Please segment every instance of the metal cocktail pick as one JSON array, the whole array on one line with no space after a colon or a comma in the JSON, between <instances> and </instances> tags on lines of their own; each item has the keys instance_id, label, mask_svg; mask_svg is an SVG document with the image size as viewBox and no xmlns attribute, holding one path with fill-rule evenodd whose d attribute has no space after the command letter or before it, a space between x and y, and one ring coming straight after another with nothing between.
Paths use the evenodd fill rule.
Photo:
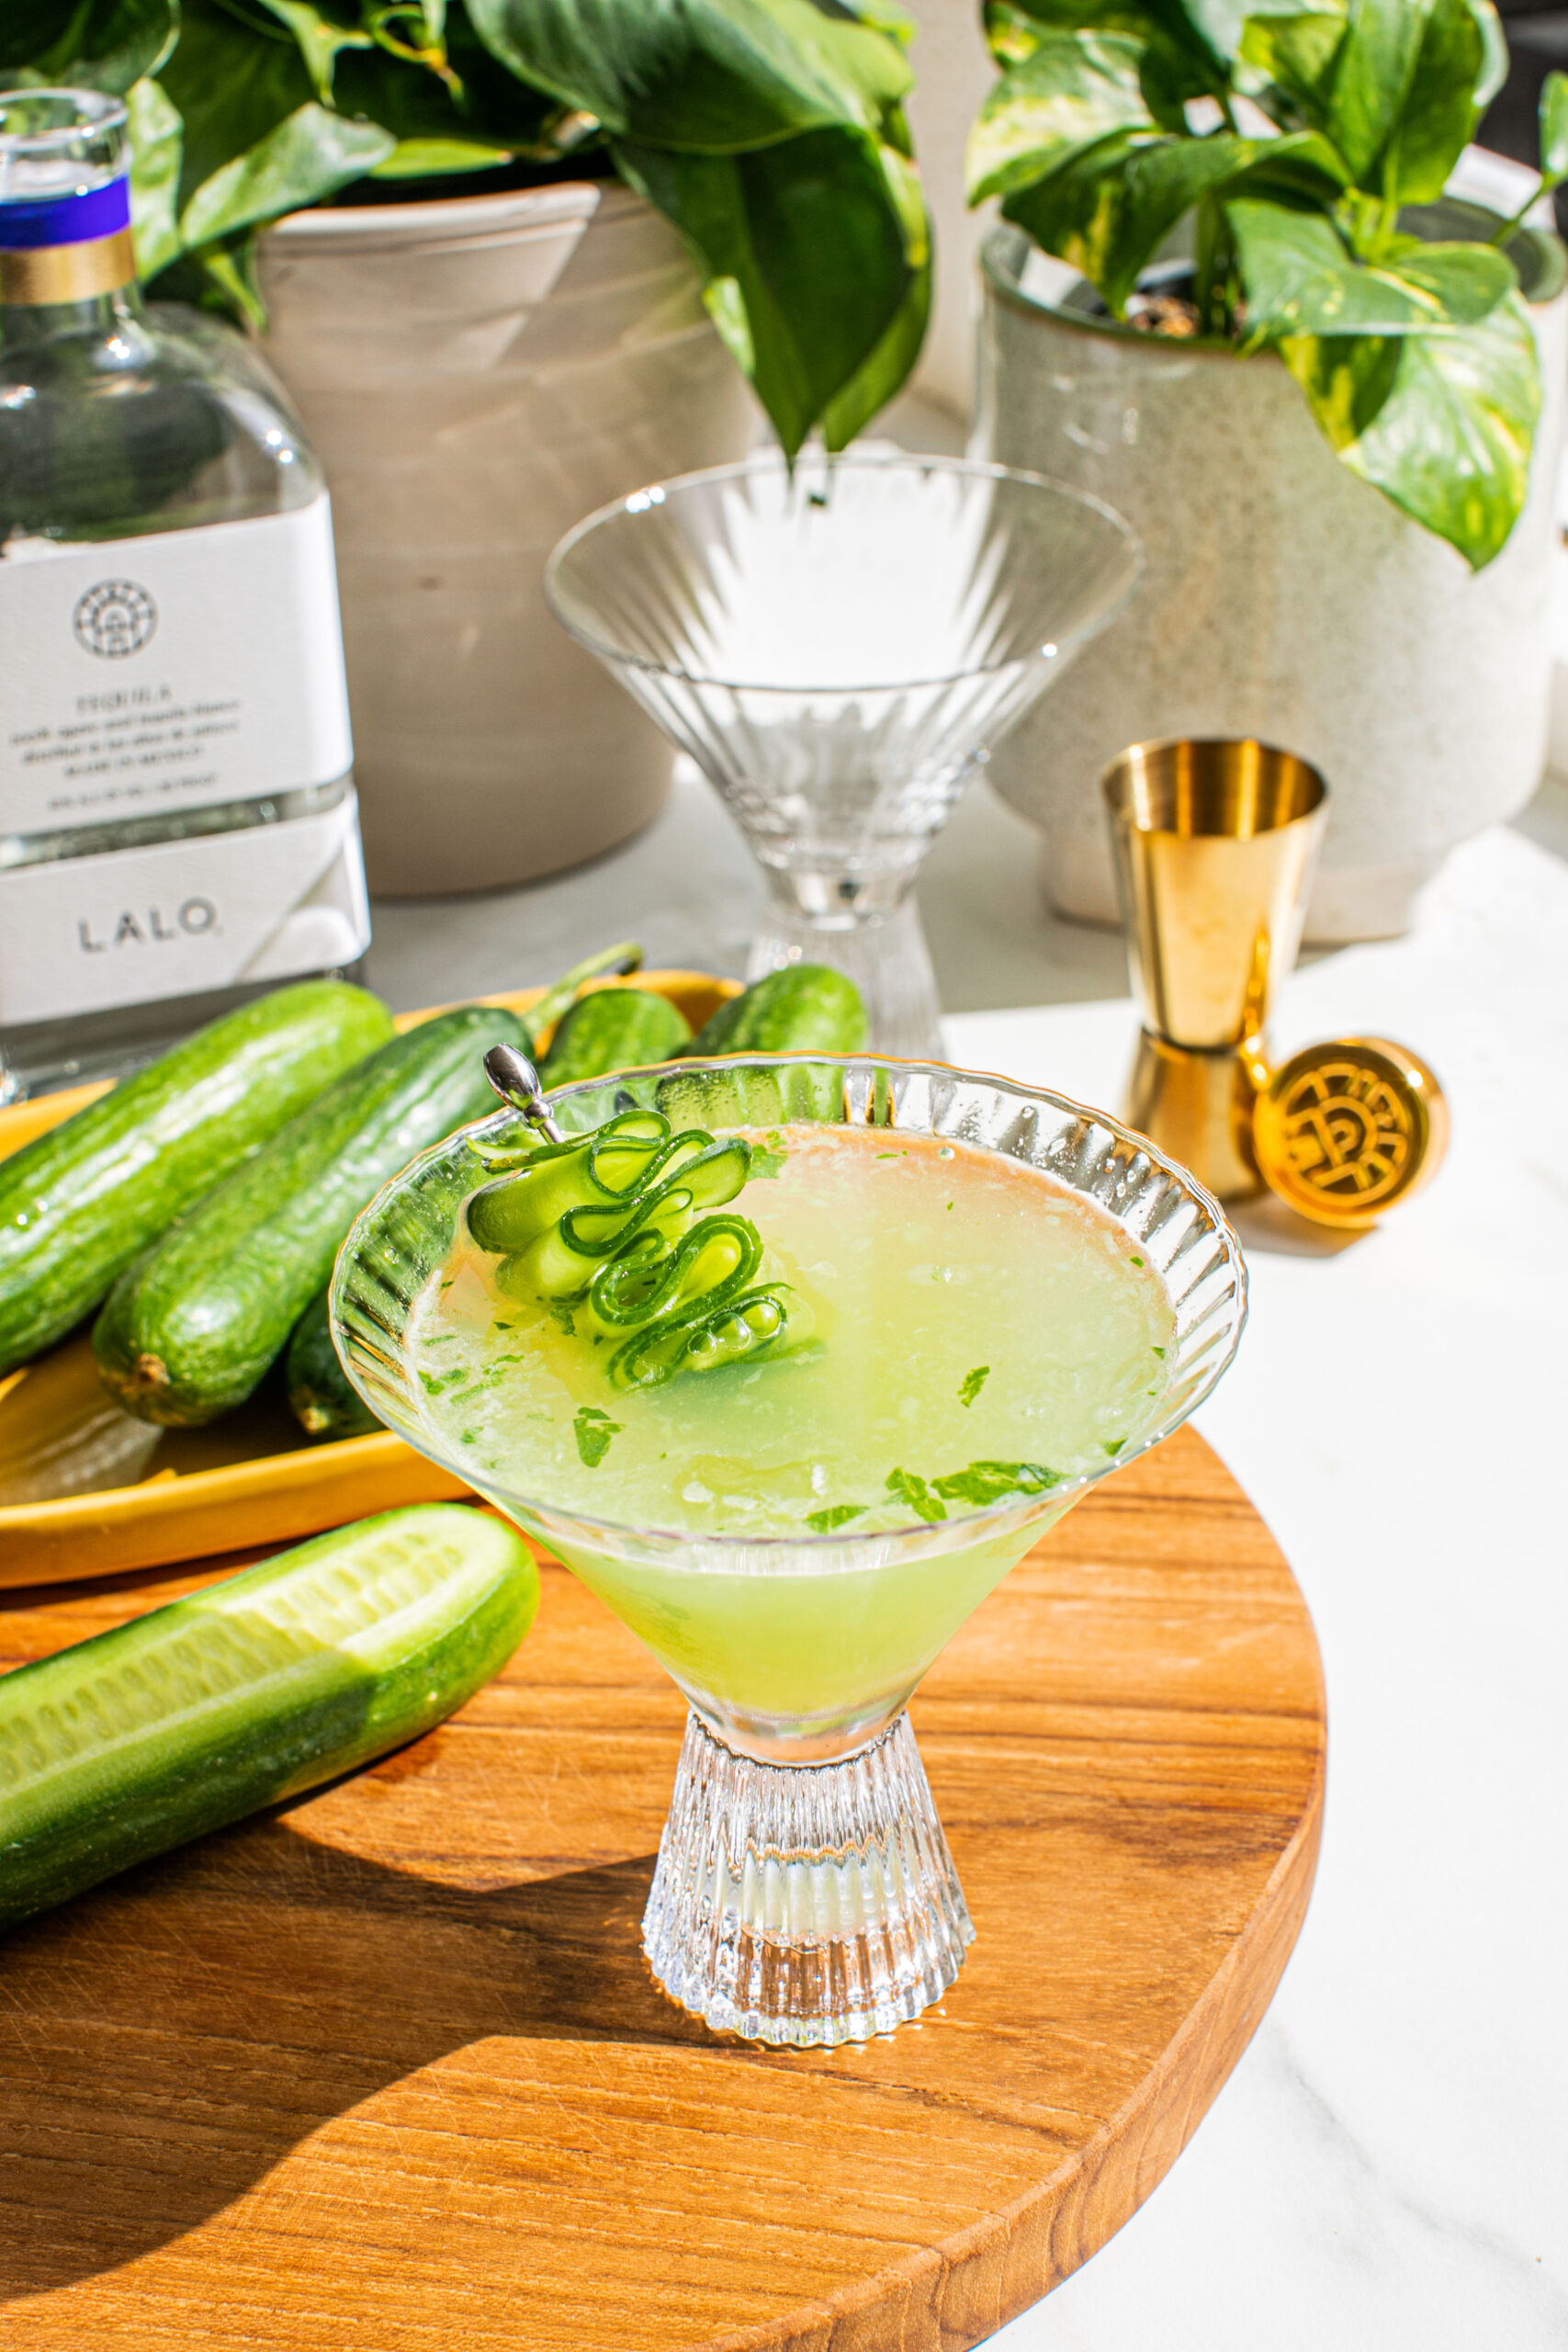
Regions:
<instances>
[{"instance_id":1,"label":"metal cocktail pick","mask_svg":"<svg viewBox=\"0 0 1568 2352\"><path fill-rule=\"evenodd\" d=\"M552 1142L560 1143L567 1139L547 1107L541 1080L535 1064L514 1046L502 1043L490 1049L483 1059L486 1077L498 1096Z\"/></svg>"}]
</instances>

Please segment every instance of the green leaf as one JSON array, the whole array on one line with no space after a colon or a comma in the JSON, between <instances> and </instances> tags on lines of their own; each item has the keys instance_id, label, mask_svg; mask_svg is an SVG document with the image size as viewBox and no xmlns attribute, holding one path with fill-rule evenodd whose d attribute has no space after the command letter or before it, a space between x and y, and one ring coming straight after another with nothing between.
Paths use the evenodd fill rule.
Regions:
<instances>
[{"instance_id":1,"label":"green leaf","mask_svg":"<svg viewBox=\"0 0 1568 2352\"><path fill-rule=\"evenodd\" d=\"M1194 204L1236 180L1263 150L1282 148L1285 142L1251 141L1225 135L1141 141L1124 134L1078 156L1038 187L1013 195L1003 205L1004 215L1027 229L1044 249L1073 264L1094 284L1114 314L1121 315L1140 274L1171 229Z\"/></svg>"},{"instance_id":2,"label":"green leaf","mask_svg":"<svg viewBox=\"0 0 1568 2352\"><path fill-rule=\"evenodd\" d=\"M919 1519L929 1523L944 1521L947 1515L945 1507L924 1479L901 1468L897 1468L888 1475L886 1483L886 1490L912 1510Z\"/></svg>"},{"instance_id":3,"label":"green leaf","mask_svg":"<svg viewBox=\"0 0 1568 2352\"><path fill-rule=\"evenodd\" d=\"M1375 267L1357 263L1326 217L1240 198L1225 204L1246 291L1248 326L1279 336L1404 335L1450 324L1473 324L1490 315L1517 283L1511 264L1496 247L1473 243L1435 243L1420 246L1395 263Z\"/></svg>"},{"instance_id":4,"label":"green leaf","mask_svg":"<svg viewBox=\"0 0 1568 2352\"><path fill-rule=\"evenodd\" d=\"M1506 82L1509 69L1509 54L1507 42L1499 14L1492 0L1468 0L1482 34L1483 62L1473 95L1478 114L1484 110Z\"/></svg>"},{"instance_id":5,"label":"green leaf","mask_svg":"<svg viewBox=\"0 0 1568 2352\"><path fill-rule=\"evenodd\" d=\"M176 0L13 0L12 22L0 25L0 74L26 67L36 80L126 95L137 81L152 76L173 51L179 30Z\"/></svg>"},{"instance_id":6,"label":"green leaf","mask_svg":"<svg viewBox=\"0 0 1568 2352\"><path fill-rule=\"evenodd\" d=\"M179 42L157 78L186 126L180 194L181 210L206 179L249 150L314 94L298 45L280 25L267 31L232 17L214 0L184 0Z\"/></svg>"},{"instance_id":7,"label":"green leaf","mask_svg":"<svg viewBox=\"0 0 1568 2352\"><path fill-rule=\"evenodd\" d=\"M765 406L786 454L793 455L834 401L851 400L852 389L897 319L920 263L907 252L905 227L875 141L862 134L828 130L735 157L681 154L615 141L613 152L623 175L676 224L702 272L709 313ZM887 397L917 347L908 335L876 389Z\"/></svg>"},{"instance_id":8,"label":"green leaf","mask_svg":"<svg viewBox=\"0 0 1568 2352\"><path fill-rule=\"evenodd\" d=\"M332 104L336 58L344 49L369 49L375 45L371 35L361 28L339 26L307 0L259 0L294 36L320 101Z\"/></svg>"},{"instance_id":9,"label":"green leaf","mask_svg":"<svg viewBox=\"0 0 1568 2352\"><path fill-rule=\"evenodd\" d=\"M898 45L867 26L821 12L807 0L469 0L469 14L482 41L523 79L595 116L616 140L724 155L829 126L877 129L886 108L907 94L913 77Z\"/></svg>"},{"instance_id":10,"label":"green leaf","mask_svg":"<svg viewBox=\"0 0 1568 2352\"><path fill-rule=\"evenodd\" d=\"M987 1364L973 1368L964 1375L958 1391L958 1398L962 1406L967 1408L976 1401L991 1369Z\"/></svg>"},{"instance_id":11,"label":"green leaf","mask_svg":"<svg viewBox=\"0 0 1568 2352\"><path fill-rule=\"evenodd\" d=\"M1391 202L1431 201L1439 197L1477 119L1477 95L1488 71L1487 35L1472 0L1352 0L1348 29L1337 66L1326 129L1349 166L1356 185Z\"/></svg>"},{"instance_id":12,"label":"green leaf","mask_svg":"<svg viewBox=\"0 0 1568 2352\"><path fill-rule=\"evenodd\" d=\"M1322 130L1328 120L1335 68L1348 28L1343 14L1314 11L1296 15L1250 17L1242 27L1238 46L1239 57L1266 74L1294 102L1308 124Z\"/></svg>"},{"instance_id":13,"label":"green leaf","mask_svg":"<svg viewBox=\"0 0 1568 2352\"><path fill-rule=\"evenodd\" d=\"M1035 1497L1064 1482L1062 1474L1034 1463L984 1460L971 1463L964 1471L953 1473L933 1482L937 1495L981 1509L1013 1496Z\"/></svg>"},{"instance_id":14,"label":"green leaf","mask_svg":"<svg viewBox=\"0 0 1568 2352\"><path fill-rule=\"evenodd\" d=\"M1517 293L1512 293L1481 323L1387 340L1376 338L1288 339L1279 346L1343 461L1424 527L1448 540L1477 571L1491 561L1504 546L1525 500L1540 392L1536 348L1527 311Z\"/></svg>"},{"instance_id":15,"label":"green leaf","mask_svg":"<svg viewBox=\"0 0 1568 2352\"><path fill-rule=\"evenodd\" d=\"M1386 201L1402 204L1438 200L1478 121L1477 90L1487 57L1483 31L1470 0L1432 0L1404 102L1382 162L1382 192Z\"/></svg>"},{"instance_id":16,"label":"green leaf","mask_svg":"<svg viewBox=\"0 0 1568 2352\"><path fill-rule=\"evenodd\" d=\"M1077 153L1116 132L1154 127L1139 80L1145 45L1122 34L1045 34L1031 56L1002 75L985 99L969 136L966 158L967 201L972 205L1045 178Z\"/></svg>"},{"instance_id":17,"label":"green leaf","mask_svg":"<svg viewBox=\"0 0 1568 2352\"><path fill-rule=\"evenodd\" d=\"M1547 180L1552 187L1568 178L1568 75L1553 71L1544 79L1540 104L1540 168Z\"/></svg>"},{"instance_id":18,"label":"green leaf","mask_svg":"<svg viewBox=\"0 0 1568 2352\"><path fill-rule=\"evenodd\" d=\"M818 1533L829 1533L863 1515L870 1507L843 1504L829 1507L807 1515L805 1524Z\"/></svg>"},{"instance_id":19,"label":"green leaf","mask_svg":"<svg viewBox=\"0 0 1568 2352\"><path fill-rule=\"evenodd\" d=\"M144 282L157 275L183 249L176 209L185 130L179 114L156 81L144 79L134 84L126 96L132 153L130 198L136 267Z\"/></svg>"},{"instance_id":20,"label":"green leaf","mask_svg":"<svg viewBox=\"0 0 1568 2352\"><path fill-rule=\"evenodd\" d=\"M399 141L385 162L375 166L370 175L378 180L397 180L479 171L510 164L513 151L456 140L425 137Z\"/></svg>"},{"instance_id":21,"label":"green leaf","mask_svg":"<svg viewBox=\"0 0 1568 2352\"><path fill-rule=\"evenodd\" d=\"M392 153L397 141L378 125L350 121L312 101L296 109L256 144L218 170L197 188L182 213L180 226L184 242L192 248L316 203L340 187L366 175Z\"/></svg>"}]
</instances>

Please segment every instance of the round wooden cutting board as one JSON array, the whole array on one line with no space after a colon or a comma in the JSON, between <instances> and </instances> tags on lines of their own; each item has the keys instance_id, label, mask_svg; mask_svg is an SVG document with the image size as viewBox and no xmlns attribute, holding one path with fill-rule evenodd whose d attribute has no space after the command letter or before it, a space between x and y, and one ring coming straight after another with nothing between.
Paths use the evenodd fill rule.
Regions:
<instances>
[{"instance_id":1,"label":"round wooden cutting board","mask_svg":"<svg viewBox=\"0 0 1568 2352\"><path fill-rule=\"evenodd\" d=\"M539 1623L505 1675L436 1734L338 1786L146 1866L6 1939L0 2017L0 2340L36 2352L963 2352L1048 2290L1100 2247L1162 2178L1254 2030L1301 1926L1315 1862L1325 1745L1320 1662L1304 1602L1255 1511L1190 1430L1094 1494L1014 1572L953 1642L916 1701L913 1719L979 1936L954 1990L916 2027L837 2053L779 2053L717 2040L663 1999L641 1961L637 1929L682 1727L674 1690L581 1586L549 1568ZM43 1654L205 1580L193 1570L48 1594L7 1594L0 1610L0 1664Z\"/></svg>"}]
</instances>

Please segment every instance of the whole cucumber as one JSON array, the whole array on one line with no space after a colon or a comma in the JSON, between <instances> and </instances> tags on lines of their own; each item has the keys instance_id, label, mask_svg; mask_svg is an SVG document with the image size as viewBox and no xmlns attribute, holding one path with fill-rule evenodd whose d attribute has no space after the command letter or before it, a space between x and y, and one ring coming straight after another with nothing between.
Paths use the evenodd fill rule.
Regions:
<instances>
[{"instance_id":1,"label":"whole cucumber","mask_svg":"<svg viewBox=\"0 0 1568 2352\"><path fill-rule=\"evenodd\" d=\"M127 1410L146 1420L183 1427L202 1425L249 1396L281 1351L304 1308L327 1282L336 1252L356 1214L415 1154L492 1106L481 1062L488 1047L525 1038L524 1024L505 1009L470 1006L446 1012L396 1038L337 1081L152 1248L115 1285L94 1329L94 1348L105 1383Z\"/></svg>"},{"instance_id":2,"label":"whole cucumber","mask_svg":"<svg viewBox=\"0 0 1568 2352\"><path fill-rule=\"evenodd\" d=\"M682 1053L685 1057L758 1052L815 1051L852 1054L865 1050L868 1034L865 1006L853 981L831 967L801 963L772 972L719 1007Z\"/></svg>"},{"instance_id":3,"label":"whole cucumber","mask_svg":"<svg viewBox=\"0 0 1568 2352\"><path fill-rule=\"evenodd\" d=\"M321 1290L303 1312L289 1340L286 1363L286 1385L290 1407L300 1426L310 1436L332 1441L371 1433L382 1426L348 1381L333 1345L331 1329L328 1289Z\"/></svg>"},{"instance_id":4,"label":"whole cucumber","mask_svg":"<svg viewBox=\"0 0 1568 2352\"><path fill-rule=\"evenodd\" d=\"M671 1058L692 1039L690 1025L672 1002L645 989L628 987L598 990L579 999L561 1018L539 1072L547 1091L621 1069L659 1064Z\"/></svg>"},{"instance_id":5,"label":"whole cucumber","mask_svg":"<svg viewBox=\"0 0 1568 2352\"><path fill-rule=\"evenodd\" d=\"M468 1506L446 1504L397 1510L334 1532L0 1679L0 1927L33 1915L150 1857L328 1780L423 1734L497 1673L528 1630L537 1607L538 1574L526 1545L511 1527Z\"/></svg>"},{"instance_id":6,"label":"whole cucumber","mask_svg":"<svg viewBox=\"0 0 1568 2352\"><path fill-rule=\"evenodd\" d=\"M124 1269L185 1209L217 1184L340 1075L391 1035L391 1018L377 998L342 982L310 981L284 988L210 1024L0 1164L0 1374L45 1349L97 1305Z\"/></svg>"}]
</instances>

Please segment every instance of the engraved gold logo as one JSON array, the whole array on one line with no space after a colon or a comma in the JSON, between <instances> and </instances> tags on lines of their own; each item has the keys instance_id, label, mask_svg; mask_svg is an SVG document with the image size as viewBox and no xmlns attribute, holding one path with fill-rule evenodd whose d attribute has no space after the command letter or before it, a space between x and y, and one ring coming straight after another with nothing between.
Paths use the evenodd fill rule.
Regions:
<instances>
[{"instance_id":1,"label":"engraved gold logo","mask_svg":"<svg viewBox=\"0 0 1568 2352\"><path fill-rule=\"evenodd\" d=\"M1438 1165L1446 1144L1448 1118L1442 1092L1432 1072L1410 1049L1374 1038L1344 1038L1304 1048L1274 1072L1255 1102L1252 1134L1258 1169L1272 1190L1310 1218L1344 1228L1358 1228L1411 1193Z\"/></svg>"},{"instance_id":2,"label":"engraved gold logo","mask_svg":"<svg viewBox=\"0 0 1568 2352\"><path fill-rule=\"evenodd\" d=\"M1412 1106L1386 1080L1362 1061L1346 1058L1323 1062L1301 1074L1280 1100L1283 1152L1299 1182L1328 1198L1370 1207L1399 1189L1407 1169L1416 1126Z\"/></svg>"}]
</instances>

